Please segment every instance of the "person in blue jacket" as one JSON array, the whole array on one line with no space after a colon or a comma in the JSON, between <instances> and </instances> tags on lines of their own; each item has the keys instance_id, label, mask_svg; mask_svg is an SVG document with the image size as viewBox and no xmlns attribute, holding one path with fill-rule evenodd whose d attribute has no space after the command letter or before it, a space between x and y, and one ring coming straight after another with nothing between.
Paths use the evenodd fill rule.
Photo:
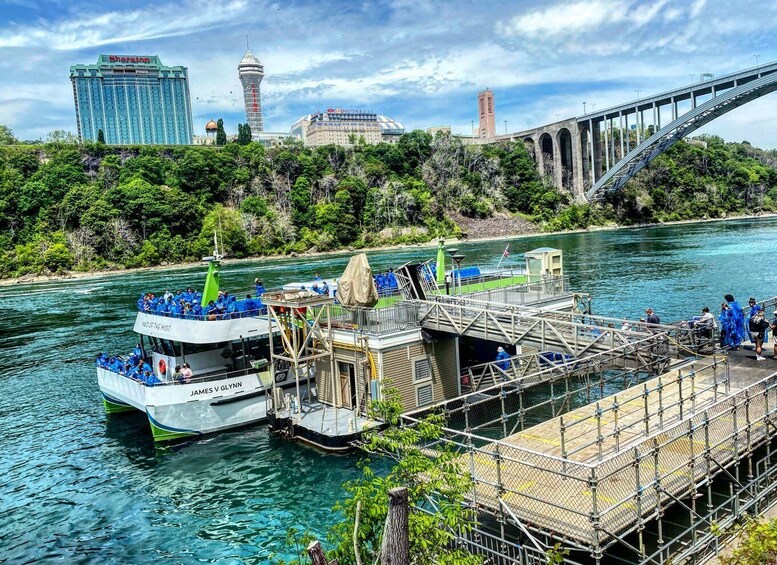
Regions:
<instances>
[{"instance_id":1,"label":"person in blue jacket","mask_svg":"<svg viewBox=\"0 0 777 565\"><path fill-rule=\"evenodd\" d=\"M728 294L723 297L728 304L730 311L730 335L729 339L731 348L738 349L746 336L745 318L743 308L735 299L733 295Z\"/></svg>"},{"instance_id":2,"label":"person in blue jacket","mask_svg":"<svg viewBox=\"0 0 777 565\"><path fill-rule=\"evenodd\" d=\"M266 291L266 290L261 279L257 278L255 280L255 289L257 297L261 297Z\"/></svg>"},{"instance_id":3,"label":"person in blue jacket","mask_svg":"<svg viewBox=\"0 0 777 565\"><path fill-rule=\"evenodd\" d=\"M257 307L256 303L249 293L247 294L245 300L242 301L242 310L244 316L253 316L258 313L254 311L258 308Z\"/></svg>"},{"instance_id":4,"label":"person in blue jacket","mask_svg":"<svg viewBox=\"0 0 777 565\"><path fill-rule=\"evenodd\" d=\"M510 356L501 345L497 350L497 357L496 355L497 366L501 369L506 371L509 368L510 364L508 360Z\"/></svg>"},{"instance_id":5,"label":"person in blue jacket","mask_svg":"<svg viewBox=\"0 0 777 565\"><path fill-rule=\"evenodd\" d=\"M330 294L330 289L326 281L324 281L322 286L321 289L321 294L325 296L329 296Z\"/></svg>"}]
</instances>

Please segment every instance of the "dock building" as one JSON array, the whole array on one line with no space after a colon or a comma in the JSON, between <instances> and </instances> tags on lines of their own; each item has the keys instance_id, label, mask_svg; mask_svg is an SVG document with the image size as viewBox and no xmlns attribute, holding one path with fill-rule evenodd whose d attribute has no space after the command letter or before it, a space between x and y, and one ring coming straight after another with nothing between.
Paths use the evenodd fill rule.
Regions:
<instances>
[{"instance_id":1,"label":"dock building","mask_svg":"<svg viewBox=\"0 0 777 565\"><path fill-rule=\"evenodd\" d=\"M97 64L79 64L71 67L70 74L74 98L78 138L80 142L97 141L101 130L107 144L146 144L187 145L193 142L193 131L187 67L163 65L158 56L99 55Z\"/></svg>"}]
</instances>

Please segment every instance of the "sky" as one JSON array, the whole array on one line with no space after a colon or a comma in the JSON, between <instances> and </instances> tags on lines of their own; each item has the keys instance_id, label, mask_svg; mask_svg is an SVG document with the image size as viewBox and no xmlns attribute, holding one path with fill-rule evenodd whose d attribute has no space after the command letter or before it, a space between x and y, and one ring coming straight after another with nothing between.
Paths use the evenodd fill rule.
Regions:
<instances>
[{"instance_id":1,"label":"sky","mask_svg":"<svg viewBox=\"0 0 777 565\"><path fill-rule=\"evenodd\" d=\"M246 35L252 51L266 67L261 96L266 131L286 131L302 115L332 107L368 109L390 117L413 129L449 124L455 133L469 134L472 120L477 120L477 92L488 87L494 91L498 133L518 131L583 113L583 101L599 109L694 82L702 72L720 75L777 60L777 3L773 0L545 0L541 1L391 0L366 2L321 0L273 2L249 0L102 1L96 4L80 0L0 0L0 124L10 126L19 139L39 139L56 128L76 132L70 65L95 63L99 54L159 55L164 64L188 66L195 133L203 133L206 121L223 117L228 133L236 132L238 122L245 122L237 65L246 51ZM747 140L763 148L777 148L777 93L772 93L715 120L703 130L731 141Z\"/></svg>"}]
</instances>

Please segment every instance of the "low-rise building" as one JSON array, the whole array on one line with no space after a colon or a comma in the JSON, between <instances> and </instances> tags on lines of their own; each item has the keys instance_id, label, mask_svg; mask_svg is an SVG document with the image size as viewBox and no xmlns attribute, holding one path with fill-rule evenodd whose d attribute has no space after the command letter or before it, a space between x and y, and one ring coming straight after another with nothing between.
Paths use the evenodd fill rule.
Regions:
<instances>
[{"instance_id":1,"label":"low-rise building","mask_svg":"<svg viewBox=\"0 0 777 565\"><path fill-rule=\"evenodd\" d=\"M312 114L301 117L291 128L290 135L303 141L306 146L319 146L332 144L346 146L353 145L352 141L362 139L369 144L377 144L382 142L395 143L404 132L404 125L388 117L369 112L336 108L330 108L325 111Z\"/></svg>"}]
</instances>

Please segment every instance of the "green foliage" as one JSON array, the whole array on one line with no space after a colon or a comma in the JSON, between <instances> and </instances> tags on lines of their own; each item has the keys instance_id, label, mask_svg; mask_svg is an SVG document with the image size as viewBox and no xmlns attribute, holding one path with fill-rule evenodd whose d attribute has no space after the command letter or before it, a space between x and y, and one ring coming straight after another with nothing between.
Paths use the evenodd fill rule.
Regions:
<instances>
[{"instance_id":1,"label":"green foliage","mask_svg":"<svg viewBox=\"0 0 777 565\"><path fill-rule=\"evenodd\" d=\"M214 218L221 218L226 251L234 257L426 241L458 234L457 214L480 219L515 213L549 231L580 229L608 223L627 224L694 219L777 211L777 151L766 152L744 143L726 143L714 135L676 144L602 204L580 204L539 174L531 155L521 141L482 146L464 145L459 138L416 131L405 134L396 144L367 145L356 137L354 147L330 146L310 148L293 139L271 147L251 142L247 124L240 124L239 142L215 147L108 146L102 143L75 144L67 132L52 132L53 144L19 145L6 127L0 131L0 277L48 270L42 257L60 229L76 269L134 265L145 241L151 241L159 258L147 253L141 262L194 260L211 253Z\"/></svg>"},{"instance_id":2,"label":"green foliage","mask_svg":"<svg viewBox=\"0 0 777 565\"><path fill-rule=\"evenodd\" d=\"M97 142L100 143L105 143L105 137L104 133L102 129L99 129L98 131Z\"/></svg>"},{"instance_id":3,"label":"green foliage","mask_svg":"<svg viewBox=\"0 0 777 565\"><path fill-rule=\"evenodd\" d=\"M238 123L238 132L237 143L240 145L246 145L252 142L252 133L250 127L248 123L244 124Z\"/></svg>"},{"instance_id":4,"label":"green foliage","mask_svg":"<svg viewBox=\"0 0 777 565\"><path fill-rule=\"evenodd\" d=\"M0 124L0 145L10 145L18 143L18 141L15 137L12 130L8 126Z\"/></svg>"},{"instance_id":5,"label":"green foliage","mask_svg":"<svg viewBox=\"0 0 777 565\"><path fill-rule=\"evenodd\" d=\"M223 249L225 256L244 257L247 252L248 244L245 231L243 227L242 218L239 211L217 204L205 216L196 246L197 251L202 255L211 255L213 248L214 231L218 236L219 250Z\"/></svg>"},{"instance_id":6,"label":"green foliage","mask_svg":"<svg viewBox=\"0 0 777 565\"><path fill-rule=\"evenodd\" d=\"M128 261L127 260L126 267L149 267L159 265L161 261L160 255L157 249L151 241L147 240L143 242L143 243L139 253Z\"/></svg>"},{"instance_id":7,"label":"green foliage","mask_svg":"<svg viewBox=\"0 0 777 565\"><path fill-rule=\"evenodd\" d=\"M777 519L767 520L748 517L742 526L737 529L740 544L730 554L719 557L720 565L757 565L777 563Z\"/></svg>"},{"instance_id":8,"label":"green foliage","mask_svg":"<svg viewBox=\"0 0 777 565\"><path fill-rule=\"evenodd\" d=\"M217 122L216 145L221 146L226 145L227 141L226 133L225 132L223 123L223 119L219 118Z\"/></svg>"},{"instance_id":9,"label":"green foliage","mask_svg":"<svg viewBox=\"0 0 777 565\"><path fill-rule=\"evenodd\" d=\"M352 538L359 506L359 527L356 534L362 563L375 563L379 554L384 523L388 508L388 491L399 486L407 487L411 508L409 518L410 548L411 563L420 565L429 563L473 565L483 562L480 558L454 546L455 532L468 532L476 517L465 505L464 495L471 489L471 479L461 464L457 453L443 444L434 443L441 437L444 418L436 413L425 417L415 426L400 426L401 403L396 389L387 388L381 401L373 402L371 406L372 416L389 424L385 430L368 432L364 437L362 448L367 454L381 457L393 463L387 472L377 472L368 459L361 463L363 477L345 484L349 498L334 508L345 517L332 528L328 537L333 547L329 557L338 559L339 565L351 565L356 563ZM429 504L434 501L436 508Z\"/></svg>"},{"instance_id":10,"label":"green foliage","mask_svg":"<svg viewBox=\"0 0 777 565\"><path fill-rule=\"evenodd\" d=\"M49 132L47 136L47 143L78 144L78 139L74 133L64 130L54 130Z\"/></svg>"},{"instance_id":11,"label":"green foliage","mask_svg":"<svg viewBox=\"0 0 777 565\"><path fill-rule=\"evenodd\" d=\"M55 243L45 251L43 258L43 263L44 267L53 272L61 272L66 271L72 268L74 261L73 255L72 254L64 243Z\"/></svg>"}]
</instances>

